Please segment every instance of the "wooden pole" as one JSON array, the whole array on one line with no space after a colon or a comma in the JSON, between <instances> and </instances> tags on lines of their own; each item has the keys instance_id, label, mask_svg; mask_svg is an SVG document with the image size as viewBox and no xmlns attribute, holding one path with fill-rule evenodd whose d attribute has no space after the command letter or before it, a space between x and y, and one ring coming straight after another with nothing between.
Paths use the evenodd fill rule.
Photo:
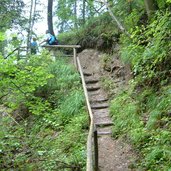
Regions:
<instances>
[{"instance_id":1,"label":"wooden pole","mask_svg":"<svg viewBox=\"0 0 171 171\"><path fill-rule=\"evenodd\" d=\"M76 55L76 48L73 48L73 52L74 60L74 64L77 70L78 70L77 62Z\"/></svg>"},{"instance_id":2,"label":"wooden pole","mask_svg":"<svg viewBox=\"0 0 171 171\"><path fill-rule=\"evenodd\" d=\"M126 35L130 37L130 35L119 21L113 13L108 3L108 1L104 0L100 0L100 3L101 1L104 5L105 3L105 7L106 6L108 11L112 18L116 23L118 27L121 31L122 32L126 34Z\"/></svg>"},{"instance_id":3,"label":"wooden pole","mask_svg":"<svg viewBox=\"0 0 171 171\"><path fill-rule=\"evenodd\" d=\"M95 157L94 155L95 159L94 158L95 162L95 171L98 171L98 155L99 157L98 150L98 141L97 130L95 126L94 135L94 153Z\"/></svg>"},{"instance_id":4,"label":"wooden pole","mask_svg":"<svg viewBox=\"0 0 171 171\"><path fill-rule=\"evenodd\" d=\"M41 47L50 48L80 48L82 46L78 45L44 45Z\"/></svg>"}]
</instances>

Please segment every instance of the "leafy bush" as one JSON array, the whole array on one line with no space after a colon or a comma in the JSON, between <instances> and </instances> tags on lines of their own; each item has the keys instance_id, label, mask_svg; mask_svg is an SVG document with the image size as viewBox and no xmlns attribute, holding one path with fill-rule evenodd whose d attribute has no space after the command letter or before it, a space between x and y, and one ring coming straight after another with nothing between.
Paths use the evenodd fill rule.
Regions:
<instances>
[{"instance_id":1,"label":"leafy bush","mask_svg":"<svg viewBox=\"0 0 171 171\"><path fill-rule=\"evenodd\" d=\"M123 45L122 54L121 52L122 58L126 61L130 61L132 65L133 71L139 84L143 84L152 85L159 83L164 83L164 84L168 82L167 76L169 75L170 59L170 43L168 42L168 38L170 34L171 22L170 17L170 12L166 11L167 12L158 12L149 25L145 26L138 27L138 25L134 31L133 30L131 36L131 40L125 39L124 38Z\"/></svg>"},{"instance_id":2,"label":"leafy bush","mask_svg":"<svg viewBox=\"0 0 171 171\"><path fill-rule=\"evenodd\" d=\"M3 65L3 70L0 66L0 73L1 77L0 82L0 89L5 90L0 92L1 100L2 98L0 109L6 109L4 115L0 117L0 128L2 131L0 134L0 170L49 170L85 170L86 152L85 153L86 135L86 130L88 123L84 107L84 98L80 83L79 76L73 67L72 67L63 60L59 58L54 62L52 61L50 56L46 53L44 53L40 56L30 56L29 60L24 62L20 61L16 64L15 59L12 58L8 60L0 59L0 65ZM25 106L27 110L27 117L24 117L23 110L19 111L21 104ZM9 111L3 106L5 105L8 107Z\"/></svg>"},{"instance_id":3,"label":"leafy bush","mask_svg":"<svg viewBox=\"0 0 171 171\"><path fill-rule=\"evenodd\" d=\"M26 105L27 102L34 99L38 99L39 98L35 98L34 93L38 87L41 87L47 84L47 80L53 76L52 74L48 73L46 68L50 62L52 62L52 60L50 60L49 56L46 56L46 54L42 54L44 55L37 57L39 56L30 57L29 62L25 63L24 61L21 61L16 64L16 60L17 59L13 58L7 60L2 58L0 60L0 73L1 77L0 82L0 88L4 90L0 92L0 97L7 97L3 99L3 102L7 105L15 109L16 108L22 103ZM44 62L42 62L42 58L44 58Z\"/></svg>"}]
</instances>

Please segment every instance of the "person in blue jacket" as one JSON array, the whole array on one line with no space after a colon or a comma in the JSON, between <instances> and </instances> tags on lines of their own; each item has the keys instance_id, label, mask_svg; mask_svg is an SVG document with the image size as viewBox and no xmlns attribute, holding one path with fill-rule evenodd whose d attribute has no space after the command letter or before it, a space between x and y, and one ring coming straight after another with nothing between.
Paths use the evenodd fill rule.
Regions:
<instances>
[{"instance_id":1,"label":"person in blue jacket","mask_svg":"<svg viewBox=\"0 0 171 171\"><path fill-rule=\"evenodd\" d=\"M50 33L47 29L46 34L46 36L44 40L40 43L41 45L44 41L45 42L49 45L58 45L58 42L55 36L51 34Z\"/></svg>"},{"instance_id":2,"label":"person in blue jacket","mask_svg":"<svg viewBox=\"0 0 171 171\"><path fill-rule=\"evenodd\" d=\"M33 38L33 42L32 40L30 48L31 50L31 54L36 54L38 49L38 45L36 41L36 38Z\"/></svg>"}]
</instances>

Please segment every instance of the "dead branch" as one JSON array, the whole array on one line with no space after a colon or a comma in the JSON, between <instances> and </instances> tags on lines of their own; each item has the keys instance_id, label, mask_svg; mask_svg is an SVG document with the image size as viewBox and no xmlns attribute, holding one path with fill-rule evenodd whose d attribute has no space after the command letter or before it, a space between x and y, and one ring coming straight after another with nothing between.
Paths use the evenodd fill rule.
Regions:
<instances>
[{"instance_id":1,"label":"dead branch","mask_svg":"<svg viewBox=\"0 0 171 171\"><path fill-rule=\"evenodd\" d=\"M115 21L118 27L121 31L122 32L126 34L126 35L130 37L130 35L119 21L115 15L113 13L107 1L105 0L104 1L100 0L101 3L105 4L106 7L113 20Z\"/></svg>"}]
</instances>

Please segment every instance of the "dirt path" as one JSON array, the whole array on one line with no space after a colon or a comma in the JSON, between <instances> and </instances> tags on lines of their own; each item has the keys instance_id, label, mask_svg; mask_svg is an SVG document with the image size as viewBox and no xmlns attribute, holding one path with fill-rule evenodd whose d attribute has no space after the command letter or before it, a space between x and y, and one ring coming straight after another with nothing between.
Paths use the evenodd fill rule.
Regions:
<instances>
[{"instance_id":1,"label":"dirt path","mask_svg":"<svg viewBox=\"0 0 171 171\"><path fill-rule=\"evenodd\" d=\"M104 78L104 75L109 73L104 71L102 73L101 58L102 54L101 53L94 50L88 49L90 50L85 50L78 55L79 56L82 67L85 74L85 80L86 80L89 97L92 106L91 107L93 112L94 118L94 122L96 123L97 127L98 136L99 156L99 171L126 171L130 170L129 166L133 157L134 156L130 146L127 144L122 141L124 140L117 140L113 139L111 135L112 133L112 120L109 116L109 108L108 110L109 102L107 92L104 91L102 86L99 81L103 75ZM125 78L123 78L123 74L120 74L120 78L114 76L117 81L115 81L116 83L115 87L121 86L121 83L124 84ZM112 74L117 74L117 73L122 71L122 66L117 62L113 67L117 68L117 71ZM111 67L109 70L112 69Z\"/></svg>"}]
</instances>

